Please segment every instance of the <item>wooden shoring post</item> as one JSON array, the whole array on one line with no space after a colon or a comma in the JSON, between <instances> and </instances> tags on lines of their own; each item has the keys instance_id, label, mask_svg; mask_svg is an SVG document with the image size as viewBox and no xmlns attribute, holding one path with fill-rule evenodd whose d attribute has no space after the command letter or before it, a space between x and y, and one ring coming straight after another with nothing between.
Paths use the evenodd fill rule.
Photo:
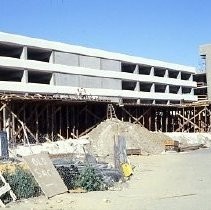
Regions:
<instances>
[{"instance_id":1,"label":"wooden shoring post","mask_svg":"<svg viewBox=\"0 0 211 210\"><path fill-rule=\"evenodd\" d=\"M201 123L201 112L199 115L199 124L198 128L199 126L199 130L200 132L202 128Z\"/></svg>"},{"instance_id":2,"label":"wooden shoring post","mask_svg":"<svg viewBox=\"0 0 211 210\"><path fill-rule=\"evenodd\" d=\"M54 139L54 119L55 109L55 105L53 104L51 104L51 140L53 143Z\"/></svg>"},{"instance_id":3,"label":"wooden shoring post","mask_svg":"<svg viewBox=\"0 0 211 210\"><path fill-rule=\"evenodd\" d=\"M59 134L62 135L62 105L61 108L59 111Z\"/></svg>"},{"instance_id":4,"label":"wooden shoring post","mask_svg":"<svg viewBox=\"0 0 211 210\"><path fill-rule=\"evenodd\" d=\"M13 146L14 147L16 143L15 128L15 118L12 114L12 139L11 137ZM14 105L13 106L14 108Z\"/></svg>"},{"instance_id":5,"label":"wooden shoring post","mask_svg":"<svg viewBox=\"0 0 211 210\"><path fill-rule=\"evenodd\" d=\"M175 111L173 110L171 110L171 120L172 128L171 132L174 132L175 126L174 117L175 119L174 114L175 116Z\"/></svg>"},{"instance_id":6,"label":"wooden shoring post","mask_svg":"<svg viewBox=\"0 0 211 210\"><path fill-rule=\"evenodd\" d=\"M208 128L207 123L207 107L205 105L204 118L204 124L205 128L204 129L205 132L208 132L207 129Z\"/></svg>"},{"instance_id":7,"label":"wooden shoring post","mask_svg":"<svg viewBox=\"0 0 211 210\"><path fill-rule=\"evenodd\" d=\"M179 118L177 117L178 124L178 128L176 128L176 132L179 131L181 132L182 130L181 126L182 122L181 124L181 118ZM179 113L180 115L181 110L182 109L177 108L175 115L175 118Z\"/></svg>"},{"instance_id":8,"label":"wooden shoring post","mask_svg":"<svg viewBox=\"0 0 211 210\"><path fill-rule=\"evenodd\" d=\"M169 110L165 110L166 114L165 115L165 132L168 132L168 121L169 117L168 119L169 115Z\"/></svg>"},{"instance_id":9,"label":"wooden shoring post","mask_svg":"<svg viewBox=\"0 0 211 210\"><path fill-rule=\"evenodd\" d=\"M46 115L46 125L47 123L46 130L46 136L48 140L49 138L49 104L47 104Z\"/></svg>"},{"instance_id":10,"label":"wooden shoring post","mask_svg":"<svg viewBox=\"0 0 211 210\"><path fill-rule=\"evenodd\" d=\"M35 109L35 114L36 128L36 135L35 133L36 140L36 144L40 143L39 142L39 124L38 111L38 107L36 104Z\"/></svg>"},{"instance_id":11,"label":"wooden shoring post","mask_svg":"<svg viewBox=\"0 0 211 210\"><path fill-rule=\"evenodd\" d=\"M21 125L23 128L24 129L29 132L29 133L36 141L36 138L32 132L30 130L25 124L24 121L20 120L20 119L7 105L6 108L10 113L10 114L14 116ZM26 143L25 141L24 143Z\"/></svg>"},{"instance_id":12,"label":"wooden shoring post","mask_svg":"<svg viewBox=\"0 0 211 210\"><path fill-rule=\"evenodd\" d=\"M88 107L86 103L85 108L85 126L87 129L88 121ZM89 112L91 112L90 110Z\"/></svg>"},{"instance_id":13,"label":"wooden shoring post","mask_svg":"<svg viewBox=\"0 0 211 210\"><path fill-rule=\"evenodd\" d=\"M69 139L69 107L67 103L66 108L66 129L67 127L66 132L66 138Z\"/></svg>"},{"instance_id":14,"label":"wooden shoring post","mask_svg":"<svg viewBox=\"0 0 211 210\"><path fill-rule=\"evenodd\" d=\"M209 113L209 122L208 131L211 132L211 106L210 104L207 110Z\"/></svg>"},{"instance_id":15,"label":"wooden shoring post","mask_svg":"<svg viewBox=\"0 0 211 210\"><path fill-rule=\"evenodd\" d=\"M142 113L143 118L142 116L143 122L142 120L142 124L145 128L145 119L144 110L142 108L142 111L143 115ZM137 120L137 117L136 118Z\"/></svg>"},{"instance_id":16,"label":"wooden shoring post","mask_svg":"<svg viewBox=\"0 0 211 210\"><path fill-rule=\"evenodd\" d=\"M128 114L130 118L129 117L129 121L131 121L131 118L135 120L134 123L136 123L137 121L137 123L142 125L143 126L139 121L140 120L136 121L138 120L133 116L131 115L129 111L127 111L123 106L122 109L123 110ZM142 116L143 116L143 115L142 114Z\"/></svg>"},{"instance_id":17,"label":"wooden shoring post","mask_svg":"<svg viewBox=\"0 0 211 210\"><path fill-rule=\"evenodd\" d=\"M189 121L190 119L190 110L188 109L186 109L186 117ZM189 133L191 125L192 124L188 123L187 126L186 132L188 132Z\"/></svg>"},{"instance_id":18,"label":"wooden shoring post","mask_svg":"<svg viewBox=\"0 0 211 210\"><path fill-rule=\"evenodd\" d=\"M148 129L151 131L152 130L151 126L152 118L151 114L152 116L151 108L150 106L149 111L150 111L149 118L149 122L148 127L149 125Z\"/></svg>"},{"instance_id":19,"label":"wooden shoring post","mask_svg":"<svg viewBox=\"0 0 211 210\"><path fill-rule=\"evenodd\" d=\"M71 122L72 128L72 132L75 136L75 118L74 113L75 105L73 105L71 109Z\"/></svg>"},{"instance_id":20,"label":"wooden shoring post","mask_svg":"<svg viewBox=\"0 0 211 210\"><path fill-rule=\"evenodd\" d=\"M155 111L155 131L157 132L158 131L157 120L157 108Z\"/></svg>"},{"instance_id":21,"label":"wooden shoring post","mask_svg":"<svg viewBox=\"0 0 211 210\"><path fill-rule=\"evenodd\" d=\"M198 112L197 115L189 119L185 117L178 113L177 115L179 116L184 120L186 120L186 122L184 122L181 126L184 128L185 125L189 123L193 125L194 126L195 125L197 129L198 128L200 131L200 127L198 126L191 121L194 117L199 116L200 116L200 114L204 111L202 110ZM176 132L180 130L178 129L177 129Z\"/></svg>"},{"instance_id":22,"label":"wooden shoring post","mask_svg":"<svg viewBox=\"0 0 211 210\"><path fill-rule=\"evenodd\" d=\"M196 123L196 116L195 118L196 114L196 109L194 105L193 110L194 121L193 121L195 125ZM196 131L196 129L194 125L194 134Z\"/></svg>"},{"instance_id":23,"label":"wooden shoring post","mask_svg":"<svg viewBox=\"0 0 211 210\"><path fill-rule=\"evenodd\" d=\"M204 106L203 111L201 115L202 115L202 122L201 120L202 127L202 131L205 132L206 132L207 128L206 118L208 118L206 116L207 112L207 108L208 107Z\"/></svg>"},{"instance_id":24,"label":"wooden shoring post","mask_svg":"<svg viewBox=\"0 0 211 210\"><path fill-rule=\"evenodd\" d=\"M6 106L2 106L3 112L3 130L7 133L7 137L9 140L11 136L10 135L10 119L11 121L10 116L10 114L7 109L8 106L9 108L9 104L6 104Z\"/></svg>"},{"instance_id":25,"label":"wooden shoring post","mask_svg":"<svg viewBox=\"0 0 211 210\"><path fill-rule=\"evenodd\" d=\"M25 123L26 117L26 111L25 108L26 110L26 105L24 101L23 108L23 125ZM26 142L26 137L24 133L23 134L23 140L25 142L23 142L25 146ZM23 126L22 127L23 129ZM24 131L23 130L23 132L24 132Z\"/></svg>"}]
</instances>

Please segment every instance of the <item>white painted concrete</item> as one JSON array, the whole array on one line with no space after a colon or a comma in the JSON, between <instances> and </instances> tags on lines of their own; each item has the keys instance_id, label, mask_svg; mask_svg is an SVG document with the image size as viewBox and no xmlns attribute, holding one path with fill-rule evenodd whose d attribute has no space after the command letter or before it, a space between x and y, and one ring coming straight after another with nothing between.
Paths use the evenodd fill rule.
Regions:
<instances>
[{"instance_id":1,"label":"white painted concrete","mask_svg":"<svg viewBox=\"0 0 211 210\"><path fill-rule=\"evenodd\" d=\"M0 88L1 92L23 93L30 93L37 94L35 93L44 94L67 94L76 96L79 95L79 91L81 93L80 95L91 97L99 96L100 97L112 97L123 98L138 99L136 98L145 99L150 99L161 100L159 99L166 100L174 100L197 101L197 96L189 95L184 95L186 94L181 95L164 93L157 93L143 92L124 90L101 89L93 88L85 88L81 89L80 87L62 86L56 86L44 84L29 83L13 82L6 82L0 81Z\"/></svg>"},{"instance_id":2,"label":"white painted concrete","mask_svg":"<svg viewBox=\"0 0 211 210\"><path fill-rule=\"evenodd\" d=\"M119 72L107 70L98 70L90 68L79 67L75 66L68 66L59 64L55 64L37 61L12 58L4 57L0 57L0 66L3 67L13 68L26 69L40 71L53 72L57 72L69 74L80 75L84 75L96 77L110 78L121 79L128 81L143 81L149 83L167 84L188 87L197 87L197 83L193 81L176 79L174 78L160 77L149 75L142 75L134 74L123 72Z\"/></svg>"},{"instance_id":3,"label":"white painted concrete","mask_svg":"<svg viewBox=\"0 0 211 210\"><path fill-rule=\"evenodd\" d=\"M133 56L101 50L78 46L66 44L58 42L54 42L41 39L33 38L17 35L0 32L0 42L13 43L13 44L26 45L31 47L48 49L51 50L55 50L64 52L68 52L85 55L98 57L128 62L130 63L134 63L159 67L175 70L180 70L184 72L195 73L196 69L193 67L187 66L171 63L155 60L139 57Z\"/></svg>"}]
</instances>

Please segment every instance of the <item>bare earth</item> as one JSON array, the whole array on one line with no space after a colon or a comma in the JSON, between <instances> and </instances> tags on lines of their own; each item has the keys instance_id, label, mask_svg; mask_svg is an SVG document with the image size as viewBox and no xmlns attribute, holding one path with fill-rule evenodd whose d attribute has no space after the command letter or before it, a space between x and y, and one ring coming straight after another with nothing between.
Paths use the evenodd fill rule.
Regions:
<instances>
[{"instance_id":1,"label":"bare earth","mask_svg":"<svg viewBox=\"0 0 211 210\"><path fill-rule=\"evenodd\" d=\"M136 166L133 177L127 183L123 184L123 189L114 191L95 192L85 193L67 193L56 196L48 200L43 196L36 198L9 205L9 209L19 210L54 209L96 210L100 209L127 210L184 210L211 210L211 204L210 200L211 196L211 149L206 149L188 153L173 153L160 155L148 156L130 157L130 162Z\"/></svg>"}]
</instances>

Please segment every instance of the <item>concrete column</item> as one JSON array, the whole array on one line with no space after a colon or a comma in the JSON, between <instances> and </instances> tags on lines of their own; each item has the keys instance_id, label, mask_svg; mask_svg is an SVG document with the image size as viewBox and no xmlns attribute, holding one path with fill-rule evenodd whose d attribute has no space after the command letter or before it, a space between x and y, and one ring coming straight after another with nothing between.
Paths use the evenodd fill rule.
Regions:
<instances>
[{"instance_id":1,"label":"concrete column","mask_svg":"<svg viewBox=\"0 0 211 210\"><path fill-rule=\"evenodd\" d=\"M55 59L53 58L55 58L54 54L55 55L54 51L52 51L50 56L49 63L55 63Z\"/></svg>"},{"instance_id":2,"label":"concrete column","mask_svg":"<svg viewBox=\"0 0 211 210\"><path fill-rule=\"evenodd\" d=\"M56 52L52 51L50 56L49 63L55 63L55 53ZM52 75L50 81L50 85L55 85L55 78L56 74L52 72Z\"/></svg>"},{"instance_id":3,"label":"concrete column","mask_svg":"<svg viewBox=\"0 0 211 210\"><path fill-rule=\"evenodd\" d=\"M20 59L27 60L27 46L24 46L21 54ZM28 83L28 70L24 70L23 72L23 76L22 77L21 82Z\"/></svg>"},{"instance_id":4,"label":"concrete column","mask_svg":"<svg viewBox=\"0 0 211 210\"><path fill-rule=\"evenodd\" d=\"M140 91L140 82L136 82L136 86L134 90L136 91Z\"/></svg>"},{"instance_id":5,"label":"concrete column","mask_svg":"<svg viewBox=\"0 0 211 210\"><path fill-rule=\"evenodd\" d=\"M181 80L181 71L179 71L177 76L178 77L176 78Z\"/></svg>"},{"instance_id":6,"label":"concrete column","mask_svg":"<svg viewBox=\"0 0 211 210\"><path fill-rule=\"evenodd\" d=\"M23 72L23 76L22 77L21 82L26 83L28 83L28 70L24 70Z\"/></svg>"},{"instance_id":7,"label":"concrete column","mask_svg":"<svg viewBox=\"0 0 211 210\"><path fill-rule=\"evenodd\" d=\"M150 74L152 76L154 76L154 67L151 67Z\"/></svg>"},{"instance_id":8,"label":"concrete column","mask_svg":"<svg viewBox=\"0 0 211 210\"><path fill-rule=\"evenodd\" d=\"M194 95L194 88L191 88L191 90L190 94L193 95Z\"/></svg>"},{"instance_id":9,"label":"concrete column","mask_svg":"<svg viewBox=\"0 0 211 210\"><path fill-rule=\"evenodd\" d=\"M193 81L193 74L191 74L189 78L189 81Z\"/></svg>"},{"instance_id":10,"label":"concrete column","mask_svg":"<svg viewBox=\"0 0 211 210\"><path fill-rule=\"evenodd\" d=\"M139 66L137 64L134 71L134 74L139 74Z\"/></svg>"},{"instance_id":11,"label":"concrete column","mask_svg":"<svg viewBox=\"0 0 211 210\"><path fill-rule=\"evenodd\" d=\"M140 82L137 81L136 84L136 86L134 90L136 91L140 91ZM134 74L139 74L139 67L137 64L134 71Z\"/></svg>"},{"instance_id":12,"label":"concrete column","mask_svg":"<svg viewBox=\"0 0 211 210\"><path fill-rule=\"evenodd\" d=\"M50 81L50 85L55 85L55 73L52 73L52 75Z\"/></svg>"},{"instance_id":13,"label":"concrete column","mask_svg":"<svg viewBox=\"0 0 211 210\"><path fill-rule=\"evenodd\" d=\"M155 84L153 83L150 89L150 92L154 93L155 91Z\"/></svg>"},{"instance_id":14,"label":"concrete column","mask_svg":"<svg viewBox=\"0 0 211 210\"><path fill-rule=\"evenodd\" d=\"M182 94L182 88L181 85L177 93L178 94Z\"/></svg>"},{"instance_id":15,"label":"concrete column","mask_svg":"<svg viewBox=\"0 0 211 210\"><path fill-rule=\"evenodd\" d=\"M167 68L165 71L164 77L168 77L167 78L169 77L169 72Z\"/></svg>"},{"instance_id":16,"label":"concrete column","mask_svg":"<svg viewBox=\"0 0 211 210\"><path fill-rule=\"evenodd\" d=\"M166 85L165 92L165 93L169 93L169 85Z\"/></svg>"},{"instance_id":17,"label":"concrete column","mask_svg":"<svg viewBox=\"0 0 211 210\"><path fill-rule=\"evenodd\" d=\"M20 59L28 60L27 59L27 47L25 46L24 45L23 50L21 54Z\"/></svg>"}]
</instances>

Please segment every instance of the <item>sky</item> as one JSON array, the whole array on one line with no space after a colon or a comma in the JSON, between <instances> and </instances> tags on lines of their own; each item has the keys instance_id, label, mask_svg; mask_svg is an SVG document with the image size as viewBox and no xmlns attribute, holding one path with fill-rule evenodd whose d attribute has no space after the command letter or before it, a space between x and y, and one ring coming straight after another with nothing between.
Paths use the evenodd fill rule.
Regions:
<instances>
[{"instance_id":1,"label":"sky","mask_svg":"<svg viewBox=\"0 0 211 210\"><path fill-rule=\"evenodd\" d=\"M209 43L211 43L211 0L0 0L0 31L12 33L50 40L63 42L75 45L79 45L138 56L186 65L194 66L199 69L201 65L201 60L199 54L199 45Z\"/></svg>"}]
</instances>

